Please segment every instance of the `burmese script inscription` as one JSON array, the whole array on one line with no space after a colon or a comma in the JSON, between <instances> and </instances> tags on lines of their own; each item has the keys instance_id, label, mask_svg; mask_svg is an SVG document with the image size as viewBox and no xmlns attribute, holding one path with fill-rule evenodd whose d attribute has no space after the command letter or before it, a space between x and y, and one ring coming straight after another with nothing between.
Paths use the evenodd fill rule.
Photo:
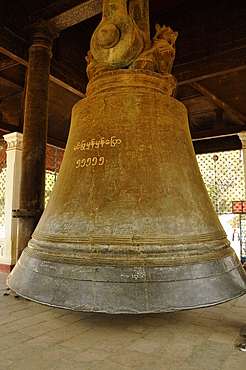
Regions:
<instances>
[{"instance_id":1,"label":"burmese script inscription","mask_svg":"<svg viewBox=\"0 0 246 370\"><path fill-rule=\"evenodd\" d=\"M78 159L76 162L76 168L94 166L98 165L101 166L104 164L104 157L92 157L94 158L89 157L89 158Z\"/></svg>"},{"instance_id":2,"label":"burmese script inscription","mask_svg":"<svg viewBox=\"0 0 246 370\"><path fill-rule=\"evenodd\" d=\"M99 140L95 140L94 138L87 142L84 140L80 142L80 141L75 145L74 150L82 150L80 151L94 149L103 148L104 146L115 147L120 144L121 144L121 139L117 138L115 137L117 136L112 136L108 139L106 139L103 137Z\"/></svg>"},{"instance_id":3,"label":"burmese script inscription","mask_svg":"<svg viewBox=\"0 0 246 370\"><path fill-rule=\"evenodd\" d=\"M115 136L111 136L110 138L106 139L103 137L100 138L100 140L92 139L89 141L84 140L77 142L77 143L74 147L74 151L85 151L89 150L105 148L105 147L114 148L118 145L120 145L122 141L118 138ZM92 157L78 159L76 162L76 168L90 167L91 165L92 167L99 166L103 166L105 162L105 160L104 156L90 156Z\"/></svg>"}]
</instances>

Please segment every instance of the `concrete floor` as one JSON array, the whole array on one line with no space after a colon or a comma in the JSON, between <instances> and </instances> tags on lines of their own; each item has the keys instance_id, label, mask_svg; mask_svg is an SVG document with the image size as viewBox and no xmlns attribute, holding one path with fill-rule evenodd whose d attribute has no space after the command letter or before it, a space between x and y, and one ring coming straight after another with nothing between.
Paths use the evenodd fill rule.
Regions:
<instances>
[{"instance_id":1,"label":"concrete floor","mask_svg":"<svg viewBox=\"0 0 246 370\"><path fill-rule=\"evenodd\" d=\"M246 370L246 353L238 348L238 343L246 344L246 295L232 301L214 307L160 314L128 315L111 315L91 313L79 313L48 307L20 298L16 298L14 293L6 290L5 280L7 275L0 273L0 369L40 370L44 369L89 370L128 370L132 369L145 370L196 370L200 369L209 370Z\"/></svg>"}]
</instances>

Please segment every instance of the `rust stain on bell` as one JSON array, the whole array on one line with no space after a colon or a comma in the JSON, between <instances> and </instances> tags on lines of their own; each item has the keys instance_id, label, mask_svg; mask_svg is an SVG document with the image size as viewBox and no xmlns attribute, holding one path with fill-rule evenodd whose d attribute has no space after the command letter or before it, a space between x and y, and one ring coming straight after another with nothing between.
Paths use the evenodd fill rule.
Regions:
<instances>
[{"instance_id":1,"label":"rust stain on bell","mask_svg":"<svg viewBox=\"0 0 246 370\"><path fill-rule=\"evenodd\" d=\"M175 42L178 34L168 27L156 25L156 33L152 41L149 35L148 1L129 1L129 14L125 1L107 0L104 4L102 20L92 37L90 50L87 57L89 83L87 87L87 97L74 105L69 138L59 176L47 207L18 263L8 279L8 285L20 295L44 304L76 310L121 313L161 312L207 306L223 302L244 294L246 290L246 276L241 264L233 251L211 203L200 174L191 140L185 105L171 97L177 81L170 73L175 55Z\"/></svg>"}]
</instances>

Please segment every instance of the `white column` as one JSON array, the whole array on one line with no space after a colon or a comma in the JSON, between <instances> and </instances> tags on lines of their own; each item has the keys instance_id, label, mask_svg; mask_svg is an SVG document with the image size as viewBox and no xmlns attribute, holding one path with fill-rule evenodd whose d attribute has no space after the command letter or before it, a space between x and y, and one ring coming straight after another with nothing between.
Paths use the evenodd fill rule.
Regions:
<instances>
[{"instance_id":1,"label":"white column","mask_svg":"<svg viewBox=\"0 0 246 370\"><path fill-rule=\"evenodd\" d=\"M7 169L6 182L5 205L5 237L3 247L0 254L0 271L10 272L12 267L15 265L16 261L17 228L17 219L12 217L12 209L19 209L20 188L21 166L22 135L21 133L16 132L4 135L4 138L7 143Z\"/></svg>"},{"instance_id":2,"label":"white column","mask_svg":"<svg viewBox=\"0 0 246 370\"><path fill-rule=\"evenodd\" d=\"M241 131L243 132L238 133L238 135L242 143L243 160L244 164L244 170L245 186L245 197L246 195L246 131Z\"/></svg>"}]
</instances>

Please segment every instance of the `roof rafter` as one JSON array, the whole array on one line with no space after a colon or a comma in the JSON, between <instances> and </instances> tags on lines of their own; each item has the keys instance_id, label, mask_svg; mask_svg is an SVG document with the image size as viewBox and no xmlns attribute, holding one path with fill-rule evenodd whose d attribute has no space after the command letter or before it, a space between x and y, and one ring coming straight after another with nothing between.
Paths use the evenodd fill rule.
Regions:
<instances>
[{"instance_id":1,"label":"roof rafter","mask_svg":"<svg viewBox=\"0 0 246 370\"><path fill-rule=\"evenodd\" d=\"M239 119L242 121L242 126L246 121L246 117L241 113L226 103L220 98L219 98L216 96L206 88L204 87L200 84L196 82L194 82L190 85L200 92L206 97L214 102L220 107L224 109L225 111L234 115Z\"/></svg>"}]
</instances>

